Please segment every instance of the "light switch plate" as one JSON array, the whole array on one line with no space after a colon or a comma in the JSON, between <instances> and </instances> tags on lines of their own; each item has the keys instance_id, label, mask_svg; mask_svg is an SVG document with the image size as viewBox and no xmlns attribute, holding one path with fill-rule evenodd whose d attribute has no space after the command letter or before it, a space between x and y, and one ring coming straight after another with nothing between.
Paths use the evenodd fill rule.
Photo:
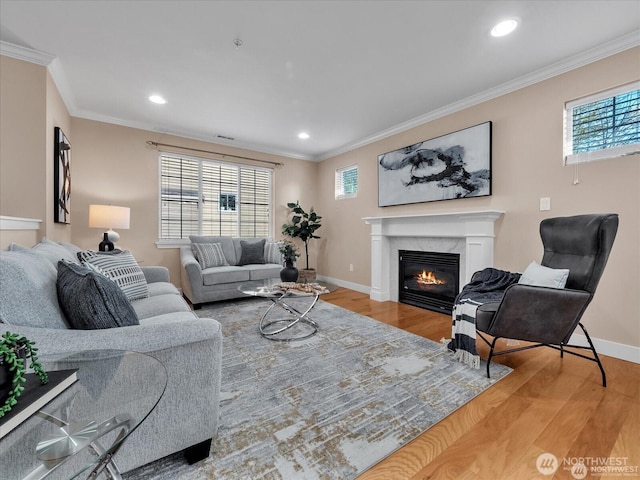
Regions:
<instances>
[{"instance_id":1,"label":"light switch plate","mask_svg":"<svg viewBox=\"0 0 640 480\"><path fill-rule=\"evenodd\" d=\"M540 211L549 211L551 210L550 203L550 197L541 197L540 200L540 208L539 206Z\"/></svg>"}]
</instances>

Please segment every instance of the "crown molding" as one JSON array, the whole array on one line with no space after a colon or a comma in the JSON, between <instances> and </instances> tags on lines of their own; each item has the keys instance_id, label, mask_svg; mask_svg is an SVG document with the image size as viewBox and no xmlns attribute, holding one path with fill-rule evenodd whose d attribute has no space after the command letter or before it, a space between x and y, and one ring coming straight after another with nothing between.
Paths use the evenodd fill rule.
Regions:
<instances>
[{"instance_id":1,"label":"crown molding","mask_svg":"<svg viewBox=\"0 0 640 480\"><path fill-rule=\"evenodd\" d=\"M54 55L36 50L26 47L9 43L4 41L0 41L0 54L17 59L40 65L47 67L56 57Z\"/></svg>"},{"instance_id":2,"label":"crown molding","mask_svg":"<svg viewBox=\"0 0 640 480\"><path fill-rule=\"evenodd\" d=\"M623 37L544 68L480 93L437 109L360 140L322 154L317 157L317 161L325 160L356 149L454 113L458 112L515 91L532 85L629 49L640 46L640 29Z\"/></svg>"},{"instance_id":3,"label":"crown molding","mask_svg":"<svg viewBox=\"0 0 640 480\"><path fill-rule=\"evenodd\" d=\"M209 138L191 133L165 129L140 122L134 122L100 115L93 112L82 111L76 108L73 95L59 62L54 55L2 41L0 41L0 54L48 67L51 75L71 116L176 136L273 155L308 161L319 162L384 139L424 124L513 92L629 49L640 46L640 29L630 34L534 72L480 93L442 107L341 147L314 155L308 155L273 148L249 142L226 142Z\"/></svg>"}]
</instances>

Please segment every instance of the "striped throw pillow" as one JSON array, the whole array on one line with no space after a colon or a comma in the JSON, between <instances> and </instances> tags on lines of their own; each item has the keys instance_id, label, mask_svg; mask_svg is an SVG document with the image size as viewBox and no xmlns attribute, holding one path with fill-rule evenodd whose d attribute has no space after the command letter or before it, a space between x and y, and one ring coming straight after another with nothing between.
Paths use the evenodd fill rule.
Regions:
<instances>
[{"instance_id":1,"label":"striped throw pillow","mask_svg":"<svg viewBox=\"0 0 640 480\"><path fill-rule=\"evenodd\" d=\"M278 264L282 265L284 262L283 257L279 250L279 249L283 242L265 242L264 253L265 263L270 264Z\"/></svg>"},{"instance_id":2,"label":"striped throw pillow","mask_svg":"<svg viewBox=\"0 0 640 480\"><path fill-rule=\"evenodd\" d=\"M227 266L229 265L225 257L220 243L192 243L191 246L192 250L202 269L220 266Z\"/></svg>"},{"instance_id":3,"label":"striped throw pillow","mask_svg":"<svg viewBox=\"0 0 640 480\"><path fill-rule=\"evenodd\" d=\"M96 267L109 278L113 280L122 290L130 301L149 297L147 282L143 272L133 256L129 251L124 251L116 250L109 252L98 252L89 250L78 252L77 256L82 263L87 263Z\"/></svg>"}]
</instances>

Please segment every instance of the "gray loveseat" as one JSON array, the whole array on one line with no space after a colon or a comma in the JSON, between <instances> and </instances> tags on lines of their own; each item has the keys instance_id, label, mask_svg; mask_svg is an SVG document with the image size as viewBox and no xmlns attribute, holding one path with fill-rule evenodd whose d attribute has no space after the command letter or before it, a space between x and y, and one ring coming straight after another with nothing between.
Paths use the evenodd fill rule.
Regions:
<instances>
[{"instance_id":1,"label":"gray loveseat","mask_svg":"<svg viewBox=\"0 0 640 480\"><path fill-rule=\"evenodd\" d=\"M181 247L180 251L182 270L182 287L183 293L197 310L203 303L238 298L245 296L238 290L238 286L245 282L270 278L278 278L283 264L282 256L279 251L279 243L273 242L265 238L247 238L224 236L197 236L193 235L189 237L192 245ZM224 258L214 254L205 259L196 257L194 252L199 250L194 244L209 246L218 244ZM246 255L253 246L253 255Z\"/></svg>"},{"instance_id":2,"label":"gray loveseat","mask_svg":"<svg viewBox=\"0 0 640 480\"><path fill-rule=\"evenodd\" d=\"M58 259L63 258L71 262L79 249L69 244L59 244L45 240L31 249L21 248L0 252L0 321L7 325L0 325L1 332L9 331L23 335L36 342L40 355L63 353L71 351L113 349L147 353L162 362L166 369L168 378L165 393L156 408L127 441L126 448L120 449L115 458L121 471L125 472L176 452L183 451L191 463L208 456L212 438L216 435L218 427L221 370L222 336L220 324L212 319L199 318L193 313L176 288L169 281L168 269L161 267L142 267L148 289L148 297L130 301L139 319L139 325L89 330L71 329L58 301L56 288ZM17 428L29 428L28 421Z\"/></svg>"}]
</instances>

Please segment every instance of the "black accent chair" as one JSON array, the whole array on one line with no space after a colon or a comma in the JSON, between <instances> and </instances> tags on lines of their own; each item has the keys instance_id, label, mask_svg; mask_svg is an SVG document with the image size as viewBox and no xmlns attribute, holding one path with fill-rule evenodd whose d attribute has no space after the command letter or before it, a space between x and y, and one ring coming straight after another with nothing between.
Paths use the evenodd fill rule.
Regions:
<instances>
[{"instance_id":1,"label":"black accent chair","mask_svg":"<svg viewBox=\"0 0 640 480\"><path fill-rule=\"evenodd\" d=\"M583 314L593 297L609 256L618 229L618 214L596 214L544 219L540 225L540 233L544 247L544 253L541 264L554 269L570 269L565 289L561 289L515 284L508 287L501 301L481 305L476 311L476 332L491 347L487 362L487 374L488 378L491 359L495 356L543 346L559 350L561 358L565 352L597 363L602 375L602 384L606 388L606 374L589 334L580 321ZM527 341L535 344L496 352L495 347L499 338ZM581 327L588 342L589 347L567 344L577 326ZM586 356L578 351L590 350L593 356ZM494 337L491 342L483 333Z\"/></svg>"}]
</instances>

